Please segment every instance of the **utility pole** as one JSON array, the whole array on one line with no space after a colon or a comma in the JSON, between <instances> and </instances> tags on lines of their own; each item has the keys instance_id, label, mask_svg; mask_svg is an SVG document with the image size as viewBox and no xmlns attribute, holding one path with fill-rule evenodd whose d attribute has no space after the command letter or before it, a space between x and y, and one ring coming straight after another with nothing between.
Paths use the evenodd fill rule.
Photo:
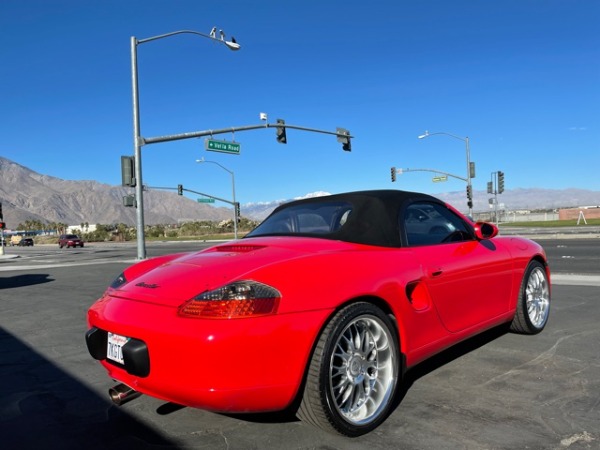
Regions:
<instances>
[{"instance_id":1,"label":"utility pole","mask_svg":"<svg viewBox=\"0 0 600 450\"><path fill-rule=\"evenodd\" d=\"M0 255L4 255L5 254L4 247L5 243L4 238L4 233L5 223L3 217L2 207L2 203L0 201Z\"/></svg>"}]
</instances>

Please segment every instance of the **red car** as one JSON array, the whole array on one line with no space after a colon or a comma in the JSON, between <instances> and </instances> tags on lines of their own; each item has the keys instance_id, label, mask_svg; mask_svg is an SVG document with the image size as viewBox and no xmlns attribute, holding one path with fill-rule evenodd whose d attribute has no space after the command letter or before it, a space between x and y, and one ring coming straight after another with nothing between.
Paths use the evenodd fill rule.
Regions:
<instances>
[{"instance_id":1,"label":"red car","mask_svg":"<svg viewBox=\"0 0 600 450\"><path fill-rule=\"evenodd\" d=\"M79 247L84 248L84 242L77 235L71 234L66 234L60 236L58 240L58 244L61 249L64 247L70 248L71 247L76 248L74 247Z\"/></svg>"},{"instance_id":2,"label":"red car","mask_svg":"<svg viewBox=\"0 0 600 450\"><path fill-rule=\"evenodd\" d=\"M284 204L244 238L197 252L165 256L142 261L126 269L89 310L86 340L89 351L120 384L109 391L113 400L119 404L142 393L182 405L229 413L272 411L295 408L299 418L319 427L348 436L358 436L374 429L387 418L404 372L429 357L482 331L504 324L517 333L536 334L546 326L550 305L550 273L544 249L532 241L516 237L499 237L495 224L473 222L433 196L409 192L385 190L348 193L302 200Z\"/></svg>"}]
</instances>

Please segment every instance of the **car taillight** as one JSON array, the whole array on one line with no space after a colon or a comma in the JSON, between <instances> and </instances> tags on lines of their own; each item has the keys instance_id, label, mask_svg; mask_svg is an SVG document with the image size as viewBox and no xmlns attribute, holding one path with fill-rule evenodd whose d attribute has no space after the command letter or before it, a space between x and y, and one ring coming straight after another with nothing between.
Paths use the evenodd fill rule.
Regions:
<instances>
[{"instance_id":1,"label":"car taillight","mask_svg":"<svg viewBox=\"0 0 600 450\"><path fill-rule=\"evenodd\" d=\"M179 307L178 314L183 317L200 318L225 319L253 317L274 314L277 309L281 295L278 290L265 284L253 281L238 281L213 290L204 292L189 300Z\"/></svg>"}]
</instances>

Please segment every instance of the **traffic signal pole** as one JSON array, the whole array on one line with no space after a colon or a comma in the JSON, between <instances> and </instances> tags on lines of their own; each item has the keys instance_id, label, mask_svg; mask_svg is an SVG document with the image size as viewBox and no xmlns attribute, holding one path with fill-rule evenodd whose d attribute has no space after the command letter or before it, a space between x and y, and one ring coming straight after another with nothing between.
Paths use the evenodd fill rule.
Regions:
<instances>
[{"instance_id":1,"label":"traffic signal pole","mask_svg":"<svg viewBox=\"0 0 600 450\"><path fill-rule=\"evenodd\" d=\"M453 174L447 172L434 169L411 169L407 168L405 169L401 168L391 167L391 181L394 182L396 181L396 175L405 172L430 172L443 175L461 180L467 182L466 191L467 198L468 202L469 214L472 218L472 203L473 195L472 186L470 183L470 179L473 178L472 173L469 173L469 178L462 177L457 175Z\"/></svg>"},{"instance_id":2,"label":"traffic signal pole","mask_svg":"<svg viewBox=\"0 0 600 450\"><path fill-rule=\"evenodd\" d=\"M336 132L301 126L286 124L281 118L275 123L262 123L258 125L250 125L210 130L197 131L177 134L145 138L139 135L139 118L138 114L134 114L134 128L135 150L134 162L136 160L134 176L137 184L135 185L136 193L136 223L138 260L146 259L143 201L142 168L141 170L141 151L143 146L153 144L230 133L268 128L276 128L293 129L330 135L334 135L341 144L344 151L351 151L351 140L354 136L351 135L349 131L343 128L337 128ZM138 110L137 101L137 77L133 77L134 101L134 111ZM209 196L234 205L235 209L235 203L214 197L215 196ZM237 228L237 217L235 225ZM193 190L188 192L196 193ZM133 73L137 73L136 69Z\"/></svg>"},{"instance_id":3,"label":"traffic signal pole","mask_svg":"<svg viewBox=\"0 0 600 450\"><path fill-rule=\"evenodd\" d=\"M354 138L347 130L339 128L335 132L282 123L267 124L241 126L210 130L206 130L169 135L145 138L141 137L140 140L142 145L148 145L158 143L216 135L230 133L260 129L265 128L285 128L331 135L335 135L339 139L349 139Z\"/></svg>"},{"instance_id":4,"label":"traffic signal pole","mask_svg":"<svg viewBox=\"0 0 600 450\"><path fill-rule=\"evenodd\" d=\"M490 199L490 203L493 199L494 205L496 225L500 224L499 223L498 210L498 194L502 194L504 191L504 177L505 175L503 171L491 172L491 180L488 184L487 194L493 194L495 198Z\"/></svg>"},{"instance_id":5,"label":"traffic signal pole","mask_svg":"<svg viewBox=\"0 0 600 450\"><path fill-rule=\"evenodd\" d=\"M4 231L5 225L3 217L2 207L2 203L0 201L0 255L4 255L5 254L4 247Z\"/></svg>"},{"instance_id":6,"label":"traffic signal pole","mask_svg":"<svg viewBox=\"0 0 600 450\"><path fill-rule=\"evenodd\" d=\"M458 179L466 182L467 178L439 170L433 169L413 169L405 168L398 169L392 166L392 181L396 181L395 174L401 174L404 172L414 172L418 171L425 172L430 172L438 174L441 174Z\"/></svg>"},{"instance_id":7,"label":"traffic signal pole","mask_svg":"<svg viewBox=\"0 0 600 450\"><path fill-rule=\"evenodd\" d=\"M189 189L183 187L180 183L177 188L167 187L144 186L145 189L166 190L177 190L179 195L183 195L183 191L188 192L205 197L211 198L232 205L234 209L234 238L238 239L237 223L240 216L240 206L239 202L235 201L235 196L233 201L227 200L213 195L200 192Z\"/></svg>"}]
</instances>

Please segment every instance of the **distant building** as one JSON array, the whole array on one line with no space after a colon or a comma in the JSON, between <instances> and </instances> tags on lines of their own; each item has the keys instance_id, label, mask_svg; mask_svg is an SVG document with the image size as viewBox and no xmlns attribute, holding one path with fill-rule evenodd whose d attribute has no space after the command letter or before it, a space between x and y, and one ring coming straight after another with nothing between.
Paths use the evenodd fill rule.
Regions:
<instances>
[{"instance_id":1,"label":"distant building","mask_svg":"<svg viewBox=\"0 0 600 450\"><path fill-rule=\"evenodd\" d=\"M559 220L577 220L582 213L586 220L589 219L595 219L600 218L600 206L583 206L583 207L564 209L559 209Z\"/></svg>"},{"instance_id":2,"label":"distant building","mask_svg":"<svg viewBox=\"0 0 600 450\"><path fill-rule=\"evenodd\" d=\"M66 233L68 234L87 233L96 231L96 224L90 224L87 226L84 225L83 230L81 226L82 225L72 225L67 227Z\"/></svg>"}]
</instances>

